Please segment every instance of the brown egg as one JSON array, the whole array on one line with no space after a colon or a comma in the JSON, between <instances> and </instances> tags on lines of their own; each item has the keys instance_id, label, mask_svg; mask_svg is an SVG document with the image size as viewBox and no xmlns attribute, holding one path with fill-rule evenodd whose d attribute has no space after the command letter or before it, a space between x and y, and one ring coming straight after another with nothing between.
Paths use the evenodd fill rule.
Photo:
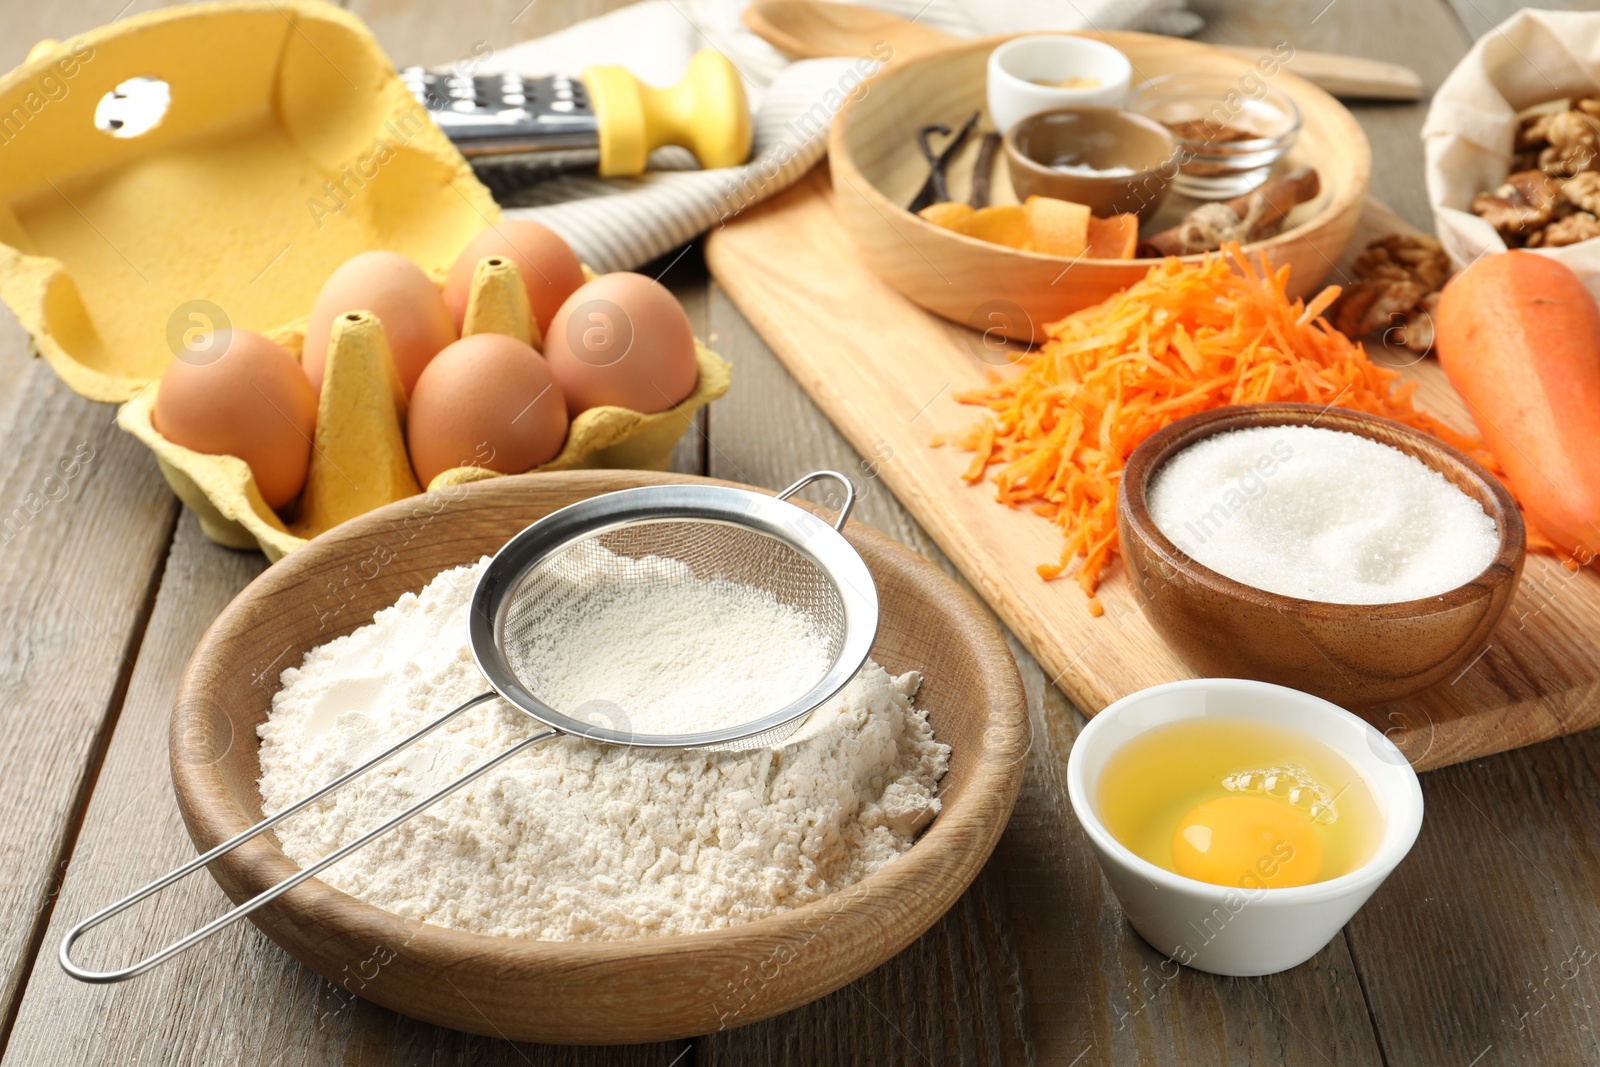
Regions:
<instances>
[{"instance_id":1,"label":"brown egg","mask_svg":"<svg viewBox=\"0 0 1600 1067\"><path fill-rule=\"evenodd\" d=\"M439 289L415 263L399 253L376 251L357 255L340 266L323 286L312 309L305 336L301 362L314 389L320 392L332 323L340 313L362 310L372 311L381 322L404 396L396 399L402 408L424 368L437 353L458 337Z\"/></svg>"},{"instance_id":2,"label":"brown egg","mask_svg":"<svg viewBox=\"0 0 1600 1067\"><path fill-rule=\"evenodd\" d=\"M465 315L473 274L479 262L489 256L505 256L516 266L526 289L533 315L542 336L548 336L551 321L559 307L585 280L578 257L562 238L546 227L529 221L504 220L481 233L469 243L458 258L445 282L444 295L459 334Z\"/></svg>"},{"instance_id":3,"label":"brown egg","mask_svg":"<svg viewBox=\"0 0 1600 1067\"><path fill-rule=\"evenodd\" d=\"M168 440L200 453L235 456L245 461L266 504L277 510L299 495L307 475L317 412L317 397L299 364L286 350L261 335L245 330L234 329L215 332L195 354L173 360L161 378L152 416L154 428Z\"/></svg>"},{"instance_id":4,"label":"brown egg","mask_svg":"<svg viewBox=\"0 0 1600 1067\"><path fill-rule=\"evenodd\" d=\"M478 466L504 473L520 473L553 459L565 440L568 422L564 397L545 360L531 347L509 336L479 333L450 345L426 367L412 395L407 422L408 445L414 471L424 488L441 472L459 466Z\"/></svg>"},{"instance_id":5,"label":"brown egg","mask_svg":"<svg viewBox=\"0 0 1600 1067\"><path fill-rule=\"evenodd\" d=\"M614 405L646 413L665 410L680 403L694 390L698 376L692 327L676 298L663 286L642 274L619 272L601 276L574 292L557 312L543 352L566 395L569 416L601 405Z\"/></svg>"}]
</instances>

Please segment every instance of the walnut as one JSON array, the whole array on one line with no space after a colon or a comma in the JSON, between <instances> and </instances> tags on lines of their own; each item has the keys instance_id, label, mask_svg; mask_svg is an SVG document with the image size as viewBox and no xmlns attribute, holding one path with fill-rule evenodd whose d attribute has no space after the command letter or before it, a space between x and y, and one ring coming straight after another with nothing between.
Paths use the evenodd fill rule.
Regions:
<instances>
[{"instance_id":1,"label":"walnut","mask_svg":"<svg viewBox=\"0 0 1600 1067\"><path fill-rule=\"evenodd\" d=\"M1519 149L1541 149L1549 144L1547 132L1550 115L1545 113L1527 116L1521 120L1515 141L1515 147Z\"/></svg>"},{"instance_id":2,"label":"walnut","mask_svg":"<svg viewBox=\"0 0 1600 1067\"><path fill-rule=\"evenodd\" d=\"M1527 170L1514 173L1492 193L1481 194L1472 202L1472 210L1491 223L1510 244L1518 243L1517 239L1539 230L1571 208L1563 195L1560 181L1540 171Z\"/></svg>"},{"instance_id":3,"label":"walnut","mask_svg":"<svg viewBox=\"0 0 1600 1067\"><path fill-rule=\"evenodd\" d=\"M1436 301L1438 290L1449 277L1449 261L1439 243L1430 236L1395 234L1372 242L1352 266L1358 279L1347 287L1332 311L1331 320L1337 329L1351 337L1361 337L1380 329L1396 328L1385 337L1424 353L1432 345L1432 323L1428 312Z\"/></svg>"},{"instance_id":4,"label":"walnut","mask_svg":"<svg viewBox=\"0 0 1600 1067\"><path fill-rule=\"evenodd\" d=\"M1581 111L1564 111L1550 116L1544 128L1550 146L1539 152L1540 169L1551 175L1569 177L1591 168L1600 152L1600 121Z\"/></svg>"},{"instance_id":5,"label":"walnut","mask_svg":"<svg viewBox=\"0 0 1600 1067\"><path fill-rule=\"evenodd\" d=\"M1550 222L1550 214L1511 197L1502 197L1487 193L1481 193L1471 203L1472 211L1490 223L1508 244L1515 245L1526 235L1537 231Z\"/></svg>"},{"instance_id":6,"label":"walnut","mask_svg":"<svg viewBox=\"0 0 1600 1067\"><path fill-rule=\"evenodd\" d=\"M1539 210L1553 215L1564 208L1561 181L1539 170L1530 169L1509 174L1504 184L1495 191L1495 195L1514 198Z\"/></svg>"},{"instance_id":7,"label":"walnut","mask_svg":"<svg viewBox=\"0 0 1600 1067\"><path fill-rule=\"evenodd\" d=\"M1600 215L1600 172L1586 171L1560 184L1562 195L1571 205L1593 214Z\"/></svg>"},{"instance_id":8,"label":"walnut","mask_svg":"<svg viewBox=\"0 0 1600 1067\"><path fill-rule=\"evenodd\" d=\"M1596 118L1600 118L1600 99L1592 98L1580 98L1573 101L1572 108Z\"/></svg>"},{"instance_id":9,"label":"walnut","mask_svg":"<svg viewBox=\"0 0 1600 1067\"><path fill-rule=\"evenodd\" d=\"M1573 244L1600 236L1600 219L1588 211L1580 211L1551 223L1543 232L1543 247L1560 247Z\"/></svg>"},{"instance_id":10,"label":"walnut","mask_svg":"<svg viewBox=\"0 0 1600 1067\"><path fill-rule=\"evenodd\" d=\"M1392 339L1419 353L1426 353L1433 348L1435 337L1435 318L1441 293L1433 292L1425 296L1415 309L1405 315L1403 323Z\"/></svg>"},{"instance_id":11,"label":"walnut","mask_svg":"<svg viewBox=\"0 0 1600 1067\"><path fill-rule=\"evenodd\" d=\"M1381 279L1414 281L1422 286L1423 292L1435 291L1441 287L1449 275L1449 260L1438 241L1429 236L1395 234L1372 242L1355 263L1353 269L1358 279Z\"/></svg>"},{"instance_id":12,"label":"walnut","mask_svg":"<svg viewBox=\"0 0 1600 1067\"><path fill-rule=\"evenodd\" d=\"M1335 327L1348 336L1357 338L1404 320L1404 316L1424 299L1426 292L1416 281L1392 279L1363 279L1355 282L1342 294L1333 320Z\"/></svg>"}]
</instances>

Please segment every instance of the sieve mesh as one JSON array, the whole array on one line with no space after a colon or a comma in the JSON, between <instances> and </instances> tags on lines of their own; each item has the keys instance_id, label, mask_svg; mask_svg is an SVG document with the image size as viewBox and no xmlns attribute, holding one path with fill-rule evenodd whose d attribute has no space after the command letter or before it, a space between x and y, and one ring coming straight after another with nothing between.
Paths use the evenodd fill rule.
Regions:
<instances>
[{"instance_id":1,"label":"sieve mesh","mask_svg":"<svg viewBox=\"0 0 1600 1067\"><path fill-rule=\"evenodd\" d=\"M562 606L607 585L631 597L673 597L681 588L684 569L700 580L719 580L759 591L799 613L810 625L824 649L825 668L806 685L814 685L837 664L845 646L847 616L841 594L819 563L781 539L756 529L719 520L676 517L632 522L574 538L539 559L511 583L504 610L500 640L509 670L528 693L557 712L593 726L626 732L649 716L649 708L627 708L600 701L588 701L578 707L562 707L542 685L541 660L553 654L609 656L630 664L649 660L650 648L575 648L559 623ZM782 740L805 720L801 717L719 747L752 748ZM742 710L753 720L800 700L807 689L773 694L770 707ZM717 618L701 619L708 648L720 642Z\"/></svg>"}]
</instances>

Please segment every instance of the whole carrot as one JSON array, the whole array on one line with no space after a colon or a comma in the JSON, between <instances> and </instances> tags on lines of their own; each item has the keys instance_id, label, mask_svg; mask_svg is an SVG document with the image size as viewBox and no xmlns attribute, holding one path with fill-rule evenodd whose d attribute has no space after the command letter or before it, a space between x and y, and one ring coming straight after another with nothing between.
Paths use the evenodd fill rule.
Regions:
<instances>
[{"instance_id":1,"label":"whole carrot","mask_svg":"<svg viewBox=\"0 0 1600 1067\"><path fill-rule=\"evenodd\" d=\"M1529 252L1512 251L1480 258L1445 286L1437 309L1436 352L1449 379L1468 404L1478 428L1506 472L1507 481L1535 528L1585 564L1600 550L1600 307L1575 274L1556 260Z\"/></svg>"}]
</instances>

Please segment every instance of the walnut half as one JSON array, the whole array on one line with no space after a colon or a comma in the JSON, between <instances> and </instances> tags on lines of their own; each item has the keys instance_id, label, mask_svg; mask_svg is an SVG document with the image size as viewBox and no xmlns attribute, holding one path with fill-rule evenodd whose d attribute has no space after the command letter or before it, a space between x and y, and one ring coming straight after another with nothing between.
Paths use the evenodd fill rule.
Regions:
<instances>
[{"instance_id":1,"label":"walnut half","mask_svg":"<svg viewBox=\"0 0 1600 1067\"><path fill-rule=\"evenodd\" d=\"M1562 247L1600 236L1600 222L1595 215L1587 211L1579 211L1553 222L1540 233L1533 236L1542 238L1540 242L1529 241L1528 247Z\"/></svg>"},{"instance_id":2,"label":"walnut half","mask_svg":"<svg viewBox=\"0 0 1600 1067\"><path fill-rule=\"evenodd\" d=\"M1550 146L1540 152L1539 159L1541 169L1553 176L1569 177L1592 168L1600 154L1600 121L1582 110L1571 110L1550 115L1543 129Z\"/></svg>"},{"instance_id":3,"label":"walnut half","mask_svg":"<svg viewBox=\"0 0 1600 1067\"><path fill-rule=\"evenodd\" d=\"M1421 353L1433 347L1432 309L1436 303L1438 291L1449 277L1449 261L1438 241L1428 235L1394 235L1377 240L1370 244L1352 267L1358 279L1346 288L1329 314L1335 328L1355 339L1381 329L1396 329L1388 338Z\"/></svg>"},{"instance_id":4,"label":"walnut half","mask_svg":"<svg viewBox=\"0 0 1600 1067\"><path fill-rule=\"evenodd\" d=\"M1577 175L1561 184L1562 195L1569 203L1592 214L1600 214L1600 172L1588 171Z\"/></svg>"}]
</instances>

